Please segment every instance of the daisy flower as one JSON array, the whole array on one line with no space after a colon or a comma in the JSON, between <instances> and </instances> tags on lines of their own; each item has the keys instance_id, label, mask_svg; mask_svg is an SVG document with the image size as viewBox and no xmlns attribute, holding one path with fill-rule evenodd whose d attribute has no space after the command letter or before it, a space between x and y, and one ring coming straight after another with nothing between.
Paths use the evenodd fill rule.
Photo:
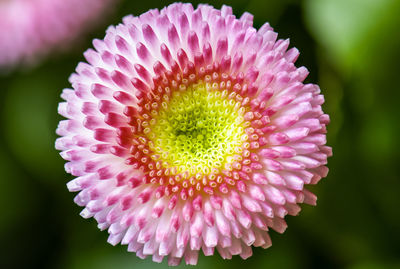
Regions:
<instances>
[{"instance_id":1,"label":"daisy flower","mask_svg":"<svg viewBox=\"0 0 400 269\"><path fill-rule=\"evenodd\" d=\"M114 1L110 0L4 0L0 0L0 36L3 36L0 40L0 68L9 67L21 63L31 63L53 50L66 47L76 40L82 33L88 30L99 17L105 14L107 10Z\"/></svg>"},{"instance_id":2,"label":"daisy flower","mask_svg":"<svg viewBox=\"0 0 400 269\"><path fill-rule=\"evenodd\" d=\"M237 254L246 259L252 255L252 246L267 248L271 245L269 228L281 233L286 229L285 215L297 215L300 210L299 203L316 204L316 196L303 187L308 184L315 184L328 173L327 159L332 150L326 146L326 126L330 119L321 109L324 99L317 84L302 84L308 73L305 67L296 68L294 63L299 54L297 48L288 49L289 40L277 40L277 35L267 22L257 31L252 25L252 15L246 12L237 20L230 7L224 6L219 10L207 5L199 5L196 10L189 4L176 3L159 10L151 10L137 17L127 15L117 27L109 26L104 40L93 40L94 49L87 50L84 54L88 63L79 63L74 74L69 78L73 88L64 90L61 97L66 101L59 104L59 113L69 119L59 122L56 145L66 162L65 170L77 178L68 183L69 191L80 191L74 201L85 209L80 214L85 218L95 217L100 229L109 229L109 244L128 244L128 250L143 258L150 255L154 261L161 262L166 256L170 265L178 265L183 258L187 264L196 264L200 250L207 256L217 252L226 260Z\"/></svg>"}]
</instances>

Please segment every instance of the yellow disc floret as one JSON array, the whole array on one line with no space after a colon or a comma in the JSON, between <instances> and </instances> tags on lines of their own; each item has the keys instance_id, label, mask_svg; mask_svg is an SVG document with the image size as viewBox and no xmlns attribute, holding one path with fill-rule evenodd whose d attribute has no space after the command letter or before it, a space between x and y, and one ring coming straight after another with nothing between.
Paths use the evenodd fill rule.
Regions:
<instances>
[{"instance_id":1,"label":"yellow disc floret","mask_svg":"<svg viewBox=\"0 0 400 269\"><path fill-rule=\"evenodd\" d=\"M228 91L216 88L214 84L200 82L191 86L183 87L178 91L174 91L170 96L164 95L156 114L150 122L150 131L146 134L151 141L149 145L151 150L157 155L164 168L170 168L171 174L178 174L186 172L190 175L215 173L223 169L229 169L229 165L233 162L232 156L242 150L243 141L246 137L243 126L243 115L245 111L241 104L235 100L228 98Z\"/></svg>"}]
</instances>

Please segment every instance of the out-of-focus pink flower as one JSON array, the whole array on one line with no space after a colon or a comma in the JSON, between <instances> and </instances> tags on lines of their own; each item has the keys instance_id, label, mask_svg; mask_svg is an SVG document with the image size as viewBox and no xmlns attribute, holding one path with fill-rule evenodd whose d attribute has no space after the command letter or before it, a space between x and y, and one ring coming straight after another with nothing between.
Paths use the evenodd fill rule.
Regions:
<instances>
[{"instance_id":1,"label":"out-of-focus pink flower","mask_svg":"<svg viewBox=\"0 0 400 269\"><path fill-rule=\"evenodd\" d=\"M89 28L105 14L112 4L116 2L112 0L0 0L0 67L10 67L19 63L31 63L46 54L57 49L64 48L76 41L77 37Z\"/></svg>"},{"instance_id":2,"label":"out-of-focus pink flower","mask_svg":"<svg viewBox=\"0 0 400 269\"><path fill-rule=\"evenodd\" d=\"M246 12L237 20L229 6L223 6L220 11L204 4L195 9L189 4L173 4L161 10L151 10L139 17L127 16L120 25L108 29L104 40L93 40L95 50L89 48L84 55L89 63L80 63L70 78L73 88L64 90L61 97L67 101L59 104L59 113L69 119L60 122L57 132L61 137L56 140L56 147L67 162L66 170L77 178L68 183L69 191L80 191L74 202L85 207L81 214L85 218L93 217L98 221L100 229L108 229L110 244L128 244L128 250L143 258L150 254L155 262L159 262L166 256L170 265L178 265L183 257L188 264L196 264L200 249L207 255L212 255L216 249L225 260L239 254L244 259L252 255L252 246L269 247L271 243L268 231L269 227L281 233L286 229L285 214L297 215L300 210L299 203L316 204L316 196L303 187L307 184L315 184L328 173L327 159L332 150L326 146L326 126L330 119L321 109L324 99L317 85L302 83L308 73L305 67L296 68L294 63L300 53L294 48L288 50L289 40L277 40L277 35L267 23L257 30L252 27L252 15Z\"/></svg>"}]
</instances>

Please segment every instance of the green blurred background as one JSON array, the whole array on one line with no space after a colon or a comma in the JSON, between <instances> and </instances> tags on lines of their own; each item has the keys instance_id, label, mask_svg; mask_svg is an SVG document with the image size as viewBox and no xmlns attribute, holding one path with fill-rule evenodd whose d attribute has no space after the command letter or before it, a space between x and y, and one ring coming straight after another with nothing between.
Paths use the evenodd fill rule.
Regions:
<instances>
[{"instance_id":1,"label":"green blurred background","mask_svg":"<svg viewBox=\"0 0 400 269\"><path fill-rule=\"evenodd\" d=\"M399 171L400 93L399 81L400 45L400 0L252 0L229 2L238 17L245 11L254 14L256 29L268 20L282 38L290 38L291 44L301 51L297 66L305 65L311 72L306 82L318 83L327 99L323 109L332 117L328 132L328 144L333 147L334 155L329 161L330 172L327 178L311 188L319 197L317 208L304 205L299 217L287 217L289 228L283 235L271 232L273 245L269 250L254 249L254 256L246 261L236 257L229 261L222 260L219 256L207 257L200 256L198 268L212 268L231 269L253 266L257 268L342 268L355 269L400 268L400 175ZM34 67L16 70L0 76L0 175L0 268L59 268L63 269L150 268L167 268L166 263L156 264L148 259L143 261L127 251L125 246L113 247L106 242L107 233L98 231L94 219L86 220L78 216L81 209L71 201L75 194L67 192L65 184L72 178L64 172L63 161L54 148L55 130L60 117L56 113L61 89L69 87L68 78L78 62L83 60L82 52L90 46L93 38L103 38L106 25L119 23L125 14L139 15L150 8L161 8L170 2L149 0L138 3L127 0L116 3L116 12L99 23L96 28L69 52L55 55ZM224 1L211 3L219 9Z\"/></svg>"}]
</instances>

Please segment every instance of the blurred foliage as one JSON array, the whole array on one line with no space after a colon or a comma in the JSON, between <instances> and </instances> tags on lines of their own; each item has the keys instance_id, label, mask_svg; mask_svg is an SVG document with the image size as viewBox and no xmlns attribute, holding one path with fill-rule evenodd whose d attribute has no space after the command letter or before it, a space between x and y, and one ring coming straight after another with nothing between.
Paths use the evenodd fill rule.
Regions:
<instances>
[{"instance_id":1,"label":"blurred foliage","mask_svg":"<svg viewBox=\"0 0 400 269\"><path fill-rule=\"evenodd\" d=\"M237 268L252 266L259 268L308 268L389 269L400 268L400 226L399 201L400 179L399 175L400 91L398 78L400 55L400 0L258 0L242 1L237 0L229 2L238 17L245 11L255 14L255 26L259 27L268 20L282 38L290 38L292 46L299 48L301 55L297 63L311 70L307 82L319 84L326 98L325 110L331 117L327 142L333 147L334 155L329 161L330 173L326 179L311 188L319 197L318 207L304 206L300 216L287 218L289 227L283 236L271 231L273 246L267 250L254 248L254 257L244 261L237 257L225 262L218 256L200 258L198 267ZM74 194L68 193L64 184L72 178L63 171L63 162L54 148L55 129L61 117L56 114L61 89L68 87L68 78L79 61L83 60L82 51L90 46L93 38L103 38L106 25L120 23L122 15L131 14L138 15L151 8L161 8L172 1L165 2L154 0L139 2L126 0L120 3L115 14L104 21L72 51L49 58L36 67L11 71L6 75L0 76L0 166L2 173L0 181L0 227L1 251L0 268L60 268L64 269L109 268L167 268L166 263L156 264L149 259L142 261L126 251L126 246L113 247L106 243L107 233L98 231L94 220L84 220L78 214L81 209L72 202ZM225 2L214 0L213 5L218 8Z\"/></svg>"}]
</instances>

